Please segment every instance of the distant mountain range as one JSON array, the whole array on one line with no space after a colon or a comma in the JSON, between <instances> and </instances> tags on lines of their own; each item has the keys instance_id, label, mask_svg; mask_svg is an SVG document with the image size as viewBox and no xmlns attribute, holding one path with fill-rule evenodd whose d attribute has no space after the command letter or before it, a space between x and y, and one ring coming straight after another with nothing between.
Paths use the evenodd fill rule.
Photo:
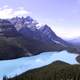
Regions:
<instances>
[{"instance_id":1,"label":"distant mountain range","mask_svg":"<svg viewBox=\"0 0 80 80\"><path fill-rule=\"evenodd\" d=\"M29 56L41 53L41 52L54 51L59 51L66 50L70 52L77 53L79 53L80 51L78 48L80 47L78 47L72 46L74 45L70 42L64 40L56 35L54 31L52 31L50 27L46 24L44 26L40 26L36 25L39 23L33 19L29 16L25 17L27 18L21 17L23 18L17 17L10 19L0 19L0 59L12 59L25 56Z\"/></svg>"},{"instance_id":2,"label":"distant mountain range","mask_svg":"<svg viewBox=\"0 0 80 80\"><path fill-rule=\"evenodd\" d=\"M11 79L7 79L10 80L80 80L80 65L71 65L62 61L56 61L46 66L39 68L28 71L22 74Z\"/></svg>"}]
</instances>

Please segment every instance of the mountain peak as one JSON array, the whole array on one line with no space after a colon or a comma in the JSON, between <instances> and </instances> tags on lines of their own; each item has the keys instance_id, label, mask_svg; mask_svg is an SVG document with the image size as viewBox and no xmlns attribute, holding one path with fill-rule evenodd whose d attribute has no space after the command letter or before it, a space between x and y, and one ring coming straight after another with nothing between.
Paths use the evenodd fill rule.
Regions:
<instances>
[{"instance_id":1,"label":"mountain peak","mask_svg":"<svg viewBox=\"0 0 80 80\"><path fill-rule=\"evenodd\" d=\"M39 29L40 31L41 32L46 35L49 39L55 38L56 36L55 32L53 31L52 30L46 23L44 26L43 26Z\"/></svg>"},{"instance_id":2,"label":"mountain peak","mask_svg":"<svg viewBox=\"0 0 80 80\"><path fill-rule=\"evenodd\" d=\"M51 30L49 26L46 24L44 25L39 29L43 31L45 30L49 30L47 31Z\"/></svg>"}]
</instances>

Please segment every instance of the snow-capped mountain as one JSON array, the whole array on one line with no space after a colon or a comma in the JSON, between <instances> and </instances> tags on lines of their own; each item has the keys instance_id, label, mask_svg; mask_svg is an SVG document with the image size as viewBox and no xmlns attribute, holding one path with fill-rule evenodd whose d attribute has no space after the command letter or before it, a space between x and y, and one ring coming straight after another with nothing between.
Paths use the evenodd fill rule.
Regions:
<instances>
[{"instance_id":1,"label":"snow-capped mountain","mask_svg":"<svg viewBox=\"0 0 80 80\"><path fill-rule=\"evenodd\" d=\"M56 33L52 30L51 29L48 25L45 25L43 26L38 30L45 35L52 41L63 45L67 47L68 45L69 47L69 43L66 41L62 39L58 36L57 37Z\"/></svg>"},{"instance_id":2,"label":"snow-capped mountain","mask_svg":"<svg viewBox=\"0 0 80 80\"><path fill-rule=\"evenodd\" d=\"M55 32L51 30L51 29L48 25L40 26L39 27L41 28L38 28L37 23L38 25L38 22L30 17L31 16L28 16L24 18L23 16L22 18L18 17L10 19L4 19L6 20L1 19L0 22L0 39L2 40L4 36L6 38L3 40L6 40L6 44L9 44L6 46L18 46L16 47L22 49L23 52L22 52L21 56L16 55L19 57L29 55L29 56L31 55L38 54L42 52L54 51L58 51L67 50L71 52L75 52L76 48L77 47L73 47L72 44L67 41L64 40L58 36L57 36ZM4 45L2 42L1 45ZM15 58L17 57L15 56L14 56ZM1 35L4 34L6 35ZM13 58L12 56L11 58Z\"/></svg>"},{"instance_id":3,"label":"snow-capped mountain","mask_svg":"<svg viewBox=\"0 0 80 80\"><path fill-rule=\"evenodd\" d=\"M62 49L71 50L69 49L73 50L73 48L72 44L67 41L64 40L55 34L55 33L47 24L42 26L38 26L41 28L37 28L37 26L38 22L33 19L29 16L28 15L25 19L24 17L20 18L18 17L10 19L9 21L13 24L14 24L14 25L19 33L23 35L21 36L25 36L23 37L27 39L26 41L29 41L27 42L31 44L27 44L29 45L28 46L31 52L35 52L36 48L38 51L40 50L37 49L38 47L36 44L37 41L39 45L41 45L41 47L44 49L42 46L41 44L46 44L47 44L46 48L47 47L50 45L51 46L51 45L55 47L56 48L54 49L52 48L50 48L51 51L52 49L54 51L56 49L56 50L60 49L59 50L61 49L62 51ZM59 48L57 48L53 45L55 45ZM35 48L34 44L35 45L37 46ZM42 50L42 51L46 51L47 50ZM47 51L48 50L49 48L48 47ZM30 42L31 39L31 43ZM40 49L42 48L40 48L38 48ZM34 43L35 41L35 44ZM40 51L41 52L41 50Z\"/></svg>"},{"instance_id":4,"label":"snow-capped mountain","mask_svg":"<svg viewBox=\"0 0 80 80\"><path fill-rule=\"evenodd\" d=\"M55 31L54 33L48 25L40 26L42 27L38 29L37 26L38 22L33 19L29 16L25 18L24 17L20 18L19 17L13 18L9 20L15 27L20 34L26 39L26 43L25 45L28 49L28 50L32 52L30 53L35 53L39 52L48 51L63 50L65 46L66 47L67 46L67 42L58 37L55 33Z\"/></svg>"}]
</instances>

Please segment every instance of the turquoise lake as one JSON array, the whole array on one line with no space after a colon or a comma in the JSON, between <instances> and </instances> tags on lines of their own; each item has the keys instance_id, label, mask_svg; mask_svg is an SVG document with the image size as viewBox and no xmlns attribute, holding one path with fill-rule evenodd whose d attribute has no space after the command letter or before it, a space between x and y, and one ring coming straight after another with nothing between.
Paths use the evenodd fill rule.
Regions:
<instances>
[{"instance_id":1,"label":"turquoise lake","mask_svg":"<svg viewBox=\"0 0 80 80\"><path fill-rule=\"evenodd\" d=\"M57 60L59 60L72 64L78 64L78 63L75 58L76 58L77 54L73 54L66 51L63 51L59 52L45 52L35 56L29 57L24 57L16 59L10 60L8 60L0 61L0 80L1 80L3 76L14 77L16 75L18 75L26 71L37 68L47 65Z\"/></svg>"}]
</instances>

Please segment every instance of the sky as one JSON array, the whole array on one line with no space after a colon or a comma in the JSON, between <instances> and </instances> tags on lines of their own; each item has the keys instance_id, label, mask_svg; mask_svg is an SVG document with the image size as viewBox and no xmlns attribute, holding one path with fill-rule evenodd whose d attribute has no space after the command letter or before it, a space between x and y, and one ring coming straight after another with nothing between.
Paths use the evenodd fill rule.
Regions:
<instances>
[{"instance_id":1,"label":"sky","mask_svg":"<svg viewBox=\"0 0 80 80\"><path fill-rule=\"evenodd\" d=\"M35 19L36 20L42 25L44 24L48 24L57 35L63 38L66 38L67 39L80 37L80 0L0 0L0 18L9 18L17 16L28 16L28 15Z\"/></svg>"}]
</instances>

